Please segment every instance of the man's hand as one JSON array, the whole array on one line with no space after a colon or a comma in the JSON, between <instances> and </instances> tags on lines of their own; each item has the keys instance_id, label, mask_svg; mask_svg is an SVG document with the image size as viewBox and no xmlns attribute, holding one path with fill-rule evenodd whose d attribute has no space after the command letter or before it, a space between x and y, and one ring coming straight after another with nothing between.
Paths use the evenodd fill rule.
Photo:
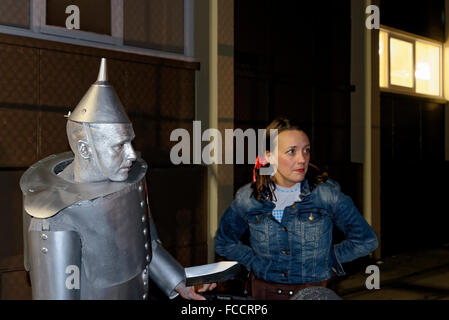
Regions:
<instances>
[{"instance_id":1,"label":"man's hand","mask_svg":"<svg viewBox=\"0 0 449 320\"><path fill-rule=\"evenodd\" d=\"M194 287L195 286L187 287L186 288L185 283L184 281L180 283L179 283L177 287L175 289L184 299L191 300L206 300L206 298L196 292L196 291L201 292L210 291L214 289L217 285L216 283L206 284L205 284L198 288Z\"/></svg>"}]
</instances>

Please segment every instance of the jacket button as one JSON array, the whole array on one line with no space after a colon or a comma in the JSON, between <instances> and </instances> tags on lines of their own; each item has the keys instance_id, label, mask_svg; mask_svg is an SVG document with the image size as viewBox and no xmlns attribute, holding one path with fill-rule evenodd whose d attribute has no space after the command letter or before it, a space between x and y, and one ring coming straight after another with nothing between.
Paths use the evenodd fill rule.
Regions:
<instances>
[{"instance_id":1,"label":"jacket button","mask_svg":"<svg viewBox=\"0 0 449 320\"><path fill-rule=\"evenodd\" d=\"M287 250L281 252L284 253L282 254L289 255L289 251Z\"/></svg>"}]
</instances>

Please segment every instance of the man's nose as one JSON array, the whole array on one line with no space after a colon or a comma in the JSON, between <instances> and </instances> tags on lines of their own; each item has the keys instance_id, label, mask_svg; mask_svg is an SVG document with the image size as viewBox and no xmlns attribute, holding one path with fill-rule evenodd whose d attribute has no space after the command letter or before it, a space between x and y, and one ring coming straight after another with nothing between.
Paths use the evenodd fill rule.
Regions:
<instances>
[{"instance_id":1,"label":"man's nose","mask_svg":"<svg viewBox=\"0 0 449 320\"><path fill-rule=\"evenodd\" d=\"M131 143L127 143L125 144L126 152L126 159L132 162L136 161L137 157L137 155Z\"/></svg>"}]
</instances>

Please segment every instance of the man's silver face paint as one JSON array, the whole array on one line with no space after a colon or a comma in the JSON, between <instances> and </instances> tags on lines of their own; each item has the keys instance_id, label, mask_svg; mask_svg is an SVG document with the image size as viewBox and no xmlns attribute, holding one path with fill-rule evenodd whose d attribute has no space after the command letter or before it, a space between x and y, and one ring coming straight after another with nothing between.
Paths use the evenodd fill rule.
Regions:
<instances>
[{"instance_id":1,"label":"man's silver face paint","mask_svg":"<svg viewBox=\"0 0 449 320\"><path fill-rule=\"evenodd\" d=\"M128 177L128 173L137 156L133 148L131 143L135 136L132 125L128 123L119 123L115 124L84 124L92 153L92 159L95 164L88 169L97 171L92 173L92 176L97 176L100 172L104 178L113 181L125 181Z\"/></svg>"}]
</instances>

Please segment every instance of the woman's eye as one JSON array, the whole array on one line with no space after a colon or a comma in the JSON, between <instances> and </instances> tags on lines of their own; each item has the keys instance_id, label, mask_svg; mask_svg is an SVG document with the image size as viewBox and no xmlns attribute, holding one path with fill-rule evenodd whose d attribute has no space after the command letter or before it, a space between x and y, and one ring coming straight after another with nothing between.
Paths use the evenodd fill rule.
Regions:
<instances>
[{"instance_id":1,"label":"woman's eye","mask_svg":"<svg viewBox=\"0 0 449 320\"><path fill-rule=\"evenodd\" d=\"M291 155L295 153L295 150L293 149L291 149L287 151L287 154Z\"/></svg>"}]
</instances>

